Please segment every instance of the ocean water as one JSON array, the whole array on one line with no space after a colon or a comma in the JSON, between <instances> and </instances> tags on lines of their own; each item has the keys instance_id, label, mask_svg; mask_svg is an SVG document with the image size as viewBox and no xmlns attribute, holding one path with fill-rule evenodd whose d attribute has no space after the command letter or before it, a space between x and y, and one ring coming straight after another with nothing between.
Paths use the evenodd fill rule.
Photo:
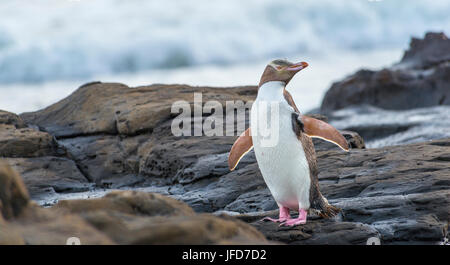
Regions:
<instances>
[{"instance_id":1,"label":"ocean water","mask_svg":"<svg viewBox=\"0 0 450 265\"><path fill-rule=\"evenodd\" d=\"M390 65L399 60L411 37L422 37L426 31L439 31L450 32L450 2L446 0L390 0L378 1L356 0L234 0L223 1L211 0L167 0L161 1L145 0L22 0L22 1L0 1L0 108L19 113L36 110L55 102L71 93L81 84L92 80L117 81L131 86L155 83L181 83L195 85L226 86L256 84L266 63L274 58L285 58L295 61L307 61L311 65L295 78L290 86L294 98L305 111L318 106L324 93L333 81L340 79L361 67L375 69Z\"/></svg>"}]
</instances>

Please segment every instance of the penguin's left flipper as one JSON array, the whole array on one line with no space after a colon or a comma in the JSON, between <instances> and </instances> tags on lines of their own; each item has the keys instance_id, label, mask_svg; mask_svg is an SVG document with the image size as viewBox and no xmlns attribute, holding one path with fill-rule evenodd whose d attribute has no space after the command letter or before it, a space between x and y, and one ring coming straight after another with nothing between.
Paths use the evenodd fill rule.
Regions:
<instances>
[{"instance_id":1,"label":"penguin's left flipper","mask_svg":"<svg viewBox=\"0 0 450 265\"><path fill-rule=\"evenodd\" d=\"M330 142L338 146L345 151L349 151L348 143L344 136L335 128L329 124L323 121L306 116L298 114L297 121L302 124L298 127L302 129L302 132L309 136L313 138L319 138L326 141Z\"/></svg>"},{"instance_id":2,"label":"penguin's left flipper","mask_svg":"<svg viewBox=\"0 0 450 265\"><path fill-rule=\"evenodd\" d=\"M231 171L234 170L237 165L242 158L243 157L253 148L253 144L251 134L251 130L249 127L247 130L243 132L235 142L232 147L229 154L228 161L229 168Z\"/></svg>"}]
</instances>

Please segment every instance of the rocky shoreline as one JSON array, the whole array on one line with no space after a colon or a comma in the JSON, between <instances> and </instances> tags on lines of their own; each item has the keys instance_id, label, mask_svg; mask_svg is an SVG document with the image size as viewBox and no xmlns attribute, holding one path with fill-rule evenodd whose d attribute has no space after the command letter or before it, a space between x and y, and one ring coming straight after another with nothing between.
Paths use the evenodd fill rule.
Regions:
<instances>
[{"instance_id":1,"label":"rocky shoreline","mask_svg":"<svg viewBox=\"0 0 450 265\"><path fill-rule=\"evenodd\" d=\"M322 192L332 204L342 208L342 213L334 219L323 219L313 214L306 225L293 228L282 228L259 220L266 215L277 215L277 208L259 172L253 152L246 156L235 171L229 172L227 164L228 153L236 137L230 136L174 136L171 132L171 124L176 115L171 112L171 104L180 99L195 105L193 93L202 93L204 101L215 100L224 105L229 100L253 101L258 88L251 86L223 88L180 85L155 85L132 88L122 84L94 82L82 86L68 97L40 111L18 115L0 110L0 156L3 163L0 167L0 244L64 244L68 235L80 237L85 244L265 244L274 243L297 244L366 244L369 237L378 237L383 244L437 244L447 238L450 215L450 122L444 117L450 117L449 42L444 34L427 34L424 40L413 40L402 61L391 68L372 73L370 77L360 72L332 86L322 105L322 113L327 115L329 122L341 130L353 149L345 154L331 144L315 140L319 166L319 181ZM399 101L420 97L424 93L432 94L425 105L397 105ZM346 103L342 106L332 102L333 98ZM376 90L383 102L372 97ZM398 90L393 92L393 83ZM408 73L411 78L403 78Z\"/></svg>"}]
</instances>

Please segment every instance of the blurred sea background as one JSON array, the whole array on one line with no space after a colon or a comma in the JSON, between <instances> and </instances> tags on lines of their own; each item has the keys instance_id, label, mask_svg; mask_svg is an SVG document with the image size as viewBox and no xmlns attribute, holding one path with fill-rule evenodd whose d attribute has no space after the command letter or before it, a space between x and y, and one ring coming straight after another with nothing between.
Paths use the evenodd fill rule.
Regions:
<instances>
[{"instance_id":1,"label":"blurred sea background","mask_svg":"<svg viewBox=\"0 0 450 265\"><path fill-rule=\"evenodd\" d=\"M389 0L379 1L357 0L186 0L144 0L125 1L121 0L22 0L22 1L0 1L0 109L18 113L41 109L67 96L84 83L91 81L119 82L132 86L148 85L154 83L220 86L256 85L266 64L275 58L283 58L293 61L306 61L311 65L293 79L288 87L302 112L318 107L324 94L332 83L361 68L379 69L400 60L412 37L422 37L426 31L442 31L450 35L450 0Z\"/></svg>"}]
</instances>

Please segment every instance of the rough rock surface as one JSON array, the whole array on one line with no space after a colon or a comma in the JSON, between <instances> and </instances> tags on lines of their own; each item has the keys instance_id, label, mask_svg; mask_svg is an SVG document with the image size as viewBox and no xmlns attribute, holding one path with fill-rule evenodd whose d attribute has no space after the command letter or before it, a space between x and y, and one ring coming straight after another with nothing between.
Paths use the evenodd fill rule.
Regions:
<instances>
[{"instance_id":1,"label":"rough rock surface","mask_svg":"<svg viewBox=\"0 0 450 265\"><path fill-rule=\"evenodd\" d=\"M66 98L40 111L31 113L25 113L20 116L28 123L37 125L58 138L62 138L100 134L121 135L131 136L145 132L151 132L157 124L177 115L171 114L171 107L174 102L183 100L194 105L194 93L202 93L202 101L213 100L223 103L228 100L239 99L245 101L252 100L257 88L253 86L243 87L222 88L206 87L192 87L184 85L155 85L132 88L118 83L108 83L94 82L83 85L75 92Z\"/></svg>"},{"instance_id":2,"label":"rough rock surface","mask_svg":"<svg viewBox=\"0 0 450 265\"><path fill-rule=\"evenodd\" d=\"M27 207L29 200L29 196L25 186L20 177L12 168L0 161L0 213L1 211L0 220L0 224L2 220L2 216L6 220L14 218L21 214L23 208Z\"/></svg>"},{"instance_id":3,"label":"rough rock surface","mask_svg":"<svg viewBox=\"0 0 450 265\"><path fill-rule=\"evenodd\" d=\"M22 119L15 114L3 111L0 111L0 156L20 173L24 176L24 181L30 192L32 199L38 200L47 198L51 194L58 192L71 192L88 190L91 185L86 178L82 175L73 161L65 157L66 153L65 148L58 144L54 137L48 133L38 130L35 126L28 127Z\"/></svg>"},{"instance_id":4,"label":"rough rock surface","mask_svg":"<svg viewBox=\"0 0 450 265\"><path fill-rule=\"evenodd\" d=\"M269 243L259 231L244 222L230 218L222 218L207 214L197 214L186 204L159 194L130 191L114 191L100 199L63 201L51 208L42 208L29 201L26 189L19 175L12 170L8 165L0 164L0 200L1 204L0 227L0 244L65 244L69 237L78 237L82 244L260 244Z\"/></svg>"},{"instance_id":5,"label":"rough rock surface","mask_svg":"<svg viewBox=\"0 0 450 265\"><path fill-rule=\"evenodd\" d=\"M86 84L65 99L41 111L20 115L27 123L37 125L44 130L53 134L68 151L70 157L75 160L83 174L90 180L102 186L115 187L134 184L141 181L142 175L164 178L176 172L188 164L192 164L201 156L224 152L232 145L233 137L185 137L184 140L173 136L171 132L171 121L179 113L171 114L171 108L172 102L184 100L192 106L202 104L194 101L194 93L202 93L203 101L214 100L224 104L228 100L241 100L248 101L253 99L256 92L256 87L215 88L182 86L183 85L156 85L144 87L131 88L121 84L101 83ZM207 146L193 153L186 150L202 144ZM180 156L176 159L164 160L163 156ZM178 152L165 152L174 148L179 148ZM172 167L167 167L166 162L172 163ZM159 158L158 162L154 162L154 157Z\"/></svg>"},{"instance_id":6,"label":"rough rock surface","mask_svg":"<svg viewBox=\"0 0 450 265\"><path fill-rule=\"evenodd\" d=\"M16 126L14 127L19 128L25 128L26 126L23 120L17 115L13 113L1 110L0 111L0 124L4 124Z\"/></svg>"},{"instance_id":7,"label":"rough rock surface","mask_svg":"<svg viewBox=\"0 0 450 265\"><path fill-rule=\"evenodd\" d=\"M56 193L61 193L87 191L93 186L79 171L74 161L63 157L59 157L45 156L46 157L28 158L7 158L4 160L18 172L18 173L22 175L24 182L28 189L34 200L45 200L49 196Z\"/></svg>"},{"instance_id":8,"label":"rough rock surface","mask_svg":"<svg viewBox=\"0 0 450 265\"><path fill-rule=\"evenodd\" d=\"M385 109L398 110L441 105L450 105L450 40L442 33L427 33L424 39L413 39L401 62L389 68L386 68L379 71L361 70L341 81L333 84L324 97L321 107L321 112L325 114L329 114L333 111L354 105L367 104Z\"/></svg>"},{"instance_id":9,"label":"rough rock surface","mask_svg":"<svg viewBox=\"0 0 450 265\"><path fill-rule=\"evenodd\" d=\"M52 135L32 128L27 128L24 121L16 114L0 110L0 157L33 157L58 154L65 152L62 150L58 150L58 147Z\"/></svg>"}]
</instances>

